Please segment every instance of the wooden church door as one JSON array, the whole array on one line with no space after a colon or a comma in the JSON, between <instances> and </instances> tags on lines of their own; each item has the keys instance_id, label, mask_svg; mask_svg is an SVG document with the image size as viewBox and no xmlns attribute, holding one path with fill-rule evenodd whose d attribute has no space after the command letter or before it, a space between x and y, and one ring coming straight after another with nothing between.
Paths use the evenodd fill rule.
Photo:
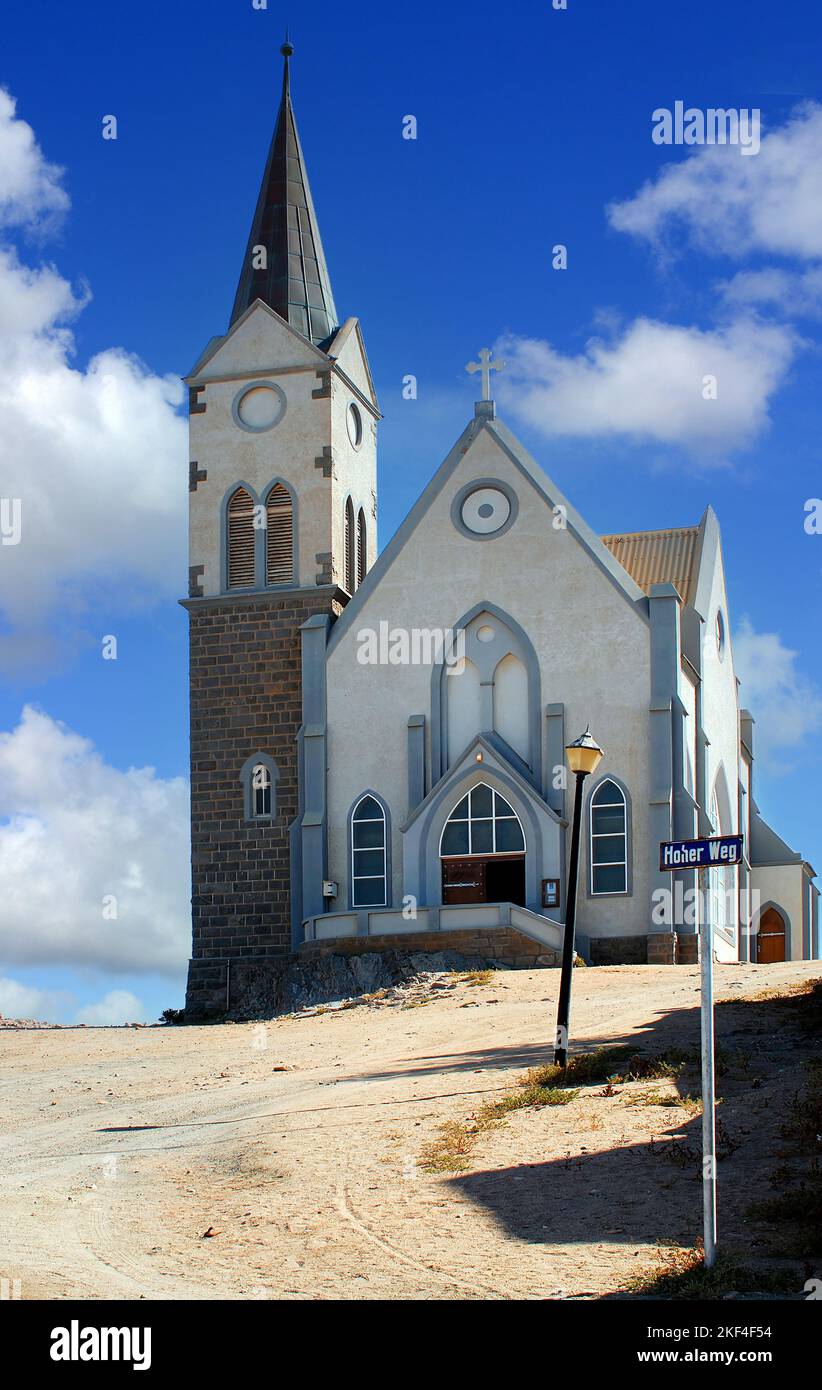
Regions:
<instances>
[{"instance_id":1,"label":"wooden church door","mask_svg":"<svg viewBox=\"0 0 822 1390\"><path fill-rule=\"evenodd\" d=\"M757 963L775 963L786 960L786 930L784 918L775 907L769 907L761 914L757 936Z\"/></svg>"}]
</instances>

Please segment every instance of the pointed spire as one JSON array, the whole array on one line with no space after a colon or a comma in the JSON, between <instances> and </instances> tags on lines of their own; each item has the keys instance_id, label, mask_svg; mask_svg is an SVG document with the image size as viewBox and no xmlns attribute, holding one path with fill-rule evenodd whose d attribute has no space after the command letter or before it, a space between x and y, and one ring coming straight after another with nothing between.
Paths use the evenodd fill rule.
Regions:
<instances>
[{"instance_id":1,"label":"pointed spire","mask_svg":"<svg viewBox=\"0 0 822 1390\"><path fill-rule=\"evenodd\" d=\"M291 101L290 82L290 58L294 50L287 36L280 50L284 58L282 99L249 238L231 317L232 325L258 297L263 300L294 328L318 345L328 338L339 325Z\"/></svg>"}]
</instances>

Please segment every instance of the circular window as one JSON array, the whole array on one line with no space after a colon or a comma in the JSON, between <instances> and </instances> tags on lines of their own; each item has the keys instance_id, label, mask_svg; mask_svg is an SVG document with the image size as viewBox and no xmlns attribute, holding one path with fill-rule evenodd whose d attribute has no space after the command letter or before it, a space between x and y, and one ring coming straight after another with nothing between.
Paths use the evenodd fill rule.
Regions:
<instances>
[{"instance_id":1,"label":"circular window","mask_svg":"<svg viewBox=\"0 0 822 1390\"><path fill-rule=\"evenodd\" d=\"M718 610L716 617L716 640L718 655L722 656L724 652L725 640L725 631L724 618L721 610Z\"/></svg>"},{"instance_id":2,"label":"circular window","mask_svg":"<svg viewBox=\"0 0 822 1390\"><path fill-rule=\"evenodd\" d=\"M280 387L272 383L264 382L255 382L242 388L235 398L232 408L232 414L235 421L241 428L251 432L260 432L270 429L282 419L286 408L286 398Z\"/></svg>"},{"instance_id":3,"label":"circular window","mask_svg":"<svg viewBox=\"0 0 822 1390\"><path fill-rule=\"evenodd\" d=\"M509 519L511 512L511 504L507 496L497 488L483 487L469 494L462 504L461 517L464 525L472 532L482 535L492 534L500 530Z\"/></svg>"},{"instance_id":4,"label":"circular window","mask_svg":"<svg viewBox=\"0 0 822 1390\"><path fill-rule=\"evenodd\" d=\"M494 640L495 635L495 629L491 626L486 624L478 627L476 634L478 641L484 643L488 643Z\"/></svg>"},{"instance_id":5,"label":"circular window","mask_svg":"<svg viewBox=\"0 0 822 1390\"><path fill-rule=\"evenodd\" d=\"M347 412L347 427L350 440L355 449L359 447L362 441L362 417L358 407L353 402L349 404Z\"/></svg>"}]
</instances>

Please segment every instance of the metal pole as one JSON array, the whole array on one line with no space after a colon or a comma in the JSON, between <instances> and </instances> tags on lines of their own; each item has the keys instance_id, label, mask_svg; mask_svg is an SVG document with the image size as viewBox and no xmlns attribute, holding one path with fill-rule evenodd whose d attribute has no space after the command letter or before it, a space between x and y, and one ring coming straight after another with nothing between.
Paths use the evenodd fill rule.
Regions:
<instances>
[{"instance_id":1,"label":"metal pole","mask_svg":"<svg viewBox=\"0 0 822 1390\"><path fill-rule=\"evenodd\" d=\"M565 1068L567 1063L572 977L574 953L575 925L578 879L579 850L583 783L586 773L576 772L576 782L565 925L564 929L562 965L556 1030L554 1063Z\"/></svg>"},{"instance_id":2,"label":"metal pole","mask_svg":"<svg viewBox=\"0 0 822 1390\"><path fill-rule=\"evenodd\" d=\"M703 887L700 915L701 1031L702 1102L703 1106L702 1131L704 1267L711 1268L715 1264L717 1232L716 1197L715 1091L715 1059L713 972L713 927L710 910L710 870L699 871Z\"/></svg>"}]
</instances>

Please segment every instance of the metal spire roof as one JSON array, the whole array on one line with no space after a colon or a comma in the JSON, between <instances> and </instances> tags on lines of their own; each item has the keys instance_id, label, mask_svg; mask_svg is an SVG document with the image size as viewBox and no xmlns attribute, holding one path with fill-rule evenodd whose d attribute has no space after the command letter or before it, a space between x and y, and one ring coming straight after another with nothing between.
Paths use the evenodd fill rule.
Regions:
<instances>
[{"instance_id":1,"label":"metal spire roof","mask_svg":"<svg viewBox=\"0 0 822 1390\"><path fill-rule=\"evenodd\" d=\"M232 325L256 299L261 299L294 328L318 345L328 338L339 325L292 106L290 88L289 60L294 48L287 39L280 50L285 58L281 104L267 160L231 317Z\"/></svg>"}]
</instances>

